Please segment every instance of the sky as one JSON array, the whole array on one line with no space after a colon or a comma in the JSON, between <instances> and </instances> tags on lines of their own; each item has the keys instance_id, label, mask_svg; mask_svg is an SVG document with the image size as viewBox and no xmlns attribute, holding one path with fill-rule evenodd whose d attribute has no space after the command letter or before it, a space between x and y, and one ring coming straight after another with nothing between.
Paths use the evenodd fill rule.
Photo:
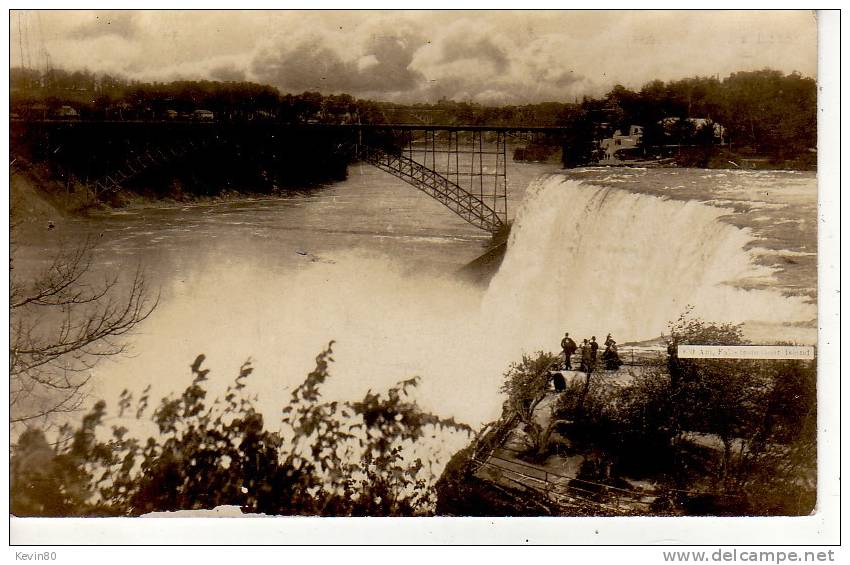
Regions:
<instances>
[{"instance_id":1,"label":"sky","mask_svg":"<svg viewBox=\"0 0 850 565\"><path fill-rule=\"evenodd\" d=\"M53 67L116 74L135 79L164 81L182 79L247 80L274 85L284 92L316 90L326 94L344 92L360 97L403 102L434 102L442 98L491 104L571 101L584 95L599 96L618 83L636 89L652 79L671 80L693 76L726 76L733 72L769 68L817 77L817 15L807 11L383 11L174 11L12 11L10 19L11 66L45 67L46 52Z\"/></svg>"}]
</instances>

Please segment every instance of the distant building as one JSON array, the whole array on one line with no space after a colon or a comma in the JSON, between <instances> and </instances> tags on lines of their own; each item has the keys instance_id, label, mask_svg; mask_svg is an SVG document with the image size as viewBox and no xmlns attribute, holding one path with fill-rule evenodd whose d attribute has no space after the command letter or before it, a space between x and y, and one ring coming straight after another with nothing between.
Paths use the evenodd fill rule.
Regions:
<instances>
[{"instance_id":1,"label":"distant building","mask_svg":"<svg viewBox=\"0 0 850 565\"><path fill-rule=\"evenodd\" d=\"M684 118L668 117L657 122L664 133L666 140L659 145L668 148L683 147L697 142L692 136L706 127L712 128L715 140L721 144L725 143L725 128L721 125L708 118ZM625 161L642 158L642 150L638 149L643 138L644 132L643 127L638 125L631 125L627 136L618 129L612 137L604 138L599 141L600 156L599 163L604 164L617 164ZM691 132L683 136L679 127L684 121L692 127L687 128Z\"/></svg>"},{"instance_id":2,"label":"distant building","mask_svg":"<svg viewBox=\"0 0 850 565\"><path fill-rule=\"evenodd\" d=\"M64 105L57 109L54 115L57 119L70 119L68 120L77 119L80 117L78 112L72 106Z\"/></svg>"},{"instance_id":3,"label":"distant building","mask_svg":"<svg viewBox=\"0 0 850 565\"><path fill-rule=\"evenodd\" d=\"M215 117L213 112L208 110L200 109L196 109L192 114L192 118L197 121L213 121Z\"/></svg>"},{"instance_id":4,"label":"distant building","mask_svg":"<svg viewBox=\"0 0 850 565\"><path fill-rule=\"evenodd\" d=\"M631 125L629 131L629 135L623 135L621 131L617 130L611 138L605 138L600 141L599 145L604 154L603 158L600 162L605 163L620 162L621 158L617 155L619 151L621 155L630 151L622 151L636 148L639 144L643 135L643 127L638 125Z\"/></svg>"}]
</instances>

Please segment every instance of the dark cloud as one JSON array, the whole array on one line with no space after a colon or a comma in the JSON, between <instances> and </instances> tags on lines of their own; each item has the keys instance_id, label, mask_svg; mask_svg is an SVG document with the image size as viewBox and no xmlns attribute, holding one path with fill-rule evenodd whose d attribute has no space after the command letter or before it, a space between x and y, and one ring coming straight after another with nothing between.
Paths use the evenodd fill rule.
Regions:
<instances>
[{"instance_id":1,"label":"dark cloud","mask_svg":"<svg viewBox=\"0 0 850 565\"><path fill-rule=\"evenodd\" d=\"M366 69L360 73L360 79L365 80L367 84L375 85L377 90L389 90L406 91L417 87L425 79L420 73L409 68L417 49L421 46L421 42L414 36L377 36L372 38L367 54L375 57L377 64Z\"/></svg>"},{"instance_id":2,"label":"dark cloud","mask_svg":"<svg viewBox=\"0 0 850 565\"><path fill-rule=\"evenodd\" d=\"M484 37L476 40L466 37L456 36L447 39L442 46L442 62L449 63L460 60L469 59L477 59L487 61L493 64L496 71L502 72L507 69L509 62L504 52L488 38Z\"/></svg>"},{"instance_id":3,"label":"dark cloud","mask_svg":"<svg viewBox=\"0 0 850 565\"><path fill-rule=\"evenodd\" d=\"M244 70L233 65L223 65L212 68L210 71L210 75L212 79L222 81L244 81L246 78L246 74Z\"/></svg>"},{"instance_id":4,"label":"dark cloud","mask_svg":"<svg viewBox=\"0 0 850 565\"><path fill-rule=\"evenodd\" d=\"M134 12L116 10L118 11L99 11L93 15L91 20L83 23L75 27L70 34L72 38L79 39L87 39L108 36L116 36L126 38L134 38L140 30Z\"/></svg>"},{"instance_id":5,"label":"dark cloud","mask_svg":"<svg viewBox=\"0 0 850 565\"><path fill-rule=\"evenodd\" d=\"M285 91L319 90L325 92L345 91L357 94L379 92L403 92L417 88L424 79L420 73L409 68L418 45L415 38L396 36L374 36L369 42L367 48L362 54L361 61L344 60L333 50L325 46L317 39L306 40L293 47L282 45L276 49L263 51L255 57L251 65L252 72L259 81L271 83Z\"/></svg>"},{"instance_id":6,"label":"dark cloud","mask_svg":"<svg viewBox=\"0 0 850 565\"><path fill-rule=\"evenodd\" d=\"M252 73L262 82L267 82L291 91L318 90L334 90L350 82L353 68L340 60L337 54L328 48L321 45L317 39L301 43L293 48L282 47L278 51L267 50L258 54L251 64Z\"/></svg>"}]
</instances>

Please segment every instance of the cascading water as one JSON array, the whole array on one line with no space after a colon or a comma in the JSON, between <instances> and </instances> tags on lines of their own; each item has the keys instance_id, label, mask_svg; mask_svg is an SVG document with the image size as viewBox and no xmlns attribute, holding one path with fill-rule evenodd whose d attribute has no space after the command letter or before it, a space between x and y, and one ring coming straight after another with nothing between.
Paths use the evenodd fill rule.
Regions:
<instances>
[{"instance_id":1,"label":"cascading water","mask_svg":"<svg viewBox=\"0 0 850 565\"><path fill-rule=\"evenodd\" d=\"M710 321L792 323L810 320L815 316L815 307L796 297L789 298L768 290L744 290L733 285L734 281L771 278L772 270L757 266L745 247L753 238L749 232L718 220L727 210L692 201L667 200L614 188L604 188L552 175L531 185L515 221L505 257L484 298L484 312L527 347L550 346L565 329L580 337L603 336L610 331L621 341L656 337L689 305L694 305L694 314Z\"/></svg>"},{"instance_id":2,"label":"cascading water","mask_svg":"<svg viewBox=\"0 0 850 565\"><path fill-rule=\"evenodd\" d=\"M518 212L504 261L486 291L448 276L409 267L401 256L340 247L323 253L323 259L294 268L291 264L269 265L267 250L254 254L237 250L224 254L215 245L185 268L134 342L135 357L97 367L103 375L94 398L115 399L123 387L138 391L152 382L152 399L185 386L181 371L201 352L217 377L210 382L211 397L225 387L248 356L255 361L251 384L265 415L278 414L283 399L313 366L313 358L331 339L336 340L331 376L322 391L326 400L360 399L367 390L380 391L415 374L423 377L417 397L424 408L475 425L499 417L501 398L498 390L503 372L525 352L555 351L565 330L578 339L612 332L619 343L658 336L690 303L705 320L741 322L756 320L781 326L815 318L815 305L768 290L743 290L728 283L740 279L771 278L771 269L755 266L745 246L753 240L751 234L718 219L728 211L693 201L678 201L585 184L554 175L531 185Z\"/></svg>"}]
</instances>

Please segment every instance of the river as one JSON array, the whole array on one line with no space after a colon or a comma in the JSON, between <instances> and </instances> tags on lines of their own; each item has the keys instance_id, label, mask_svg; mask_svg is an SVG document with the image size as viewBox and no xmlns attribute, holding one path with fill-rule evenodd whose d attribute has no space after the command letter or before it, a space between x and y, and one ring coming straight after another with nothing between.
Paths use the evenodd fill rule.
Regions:
<instances>
[{"instance_id":1,"label":"river","mask_svg":"<svg viewBox=\"0 0 850 565\"><path fill-rule=\"evenodd\" d=\"M189 204L171 203L99 212L89 219L56 220L52 229L39 225L23 226L15 246L16 266L24 273L46 263L63 242L79 241L87 235L97 240L95 271L131 276L137 264L143 267L151 287L160 289L160 303L153 315L136 329L130 354L104 361L95 368L93 398L103 398L113 407L124 387L136 393L151 383L153 400L187 386L190 362L204 352L213 395L230 383L248 358L255 368L251 385L265 414L278 414L282 400L313 366L313 357L334 339L334 363L323 393L326 399L354 399L415 375L422 376L418 399L423 408L476 425L499 416L501 373L525 351L556 350L564 329L580 337L613 333L619 342L656 338L689 303L707 320L743 322L750 338L767 343L783 340L812 343L816 340L817 181L814 173L589 168L560 173L555 165L508 163L509 216L516 219L504 263L487 289L458 280L455 271L482 253L489 236L398 179L362 163L352 165L344 182L280 198L246 199Z\"/></svg>"}]
</instances>

